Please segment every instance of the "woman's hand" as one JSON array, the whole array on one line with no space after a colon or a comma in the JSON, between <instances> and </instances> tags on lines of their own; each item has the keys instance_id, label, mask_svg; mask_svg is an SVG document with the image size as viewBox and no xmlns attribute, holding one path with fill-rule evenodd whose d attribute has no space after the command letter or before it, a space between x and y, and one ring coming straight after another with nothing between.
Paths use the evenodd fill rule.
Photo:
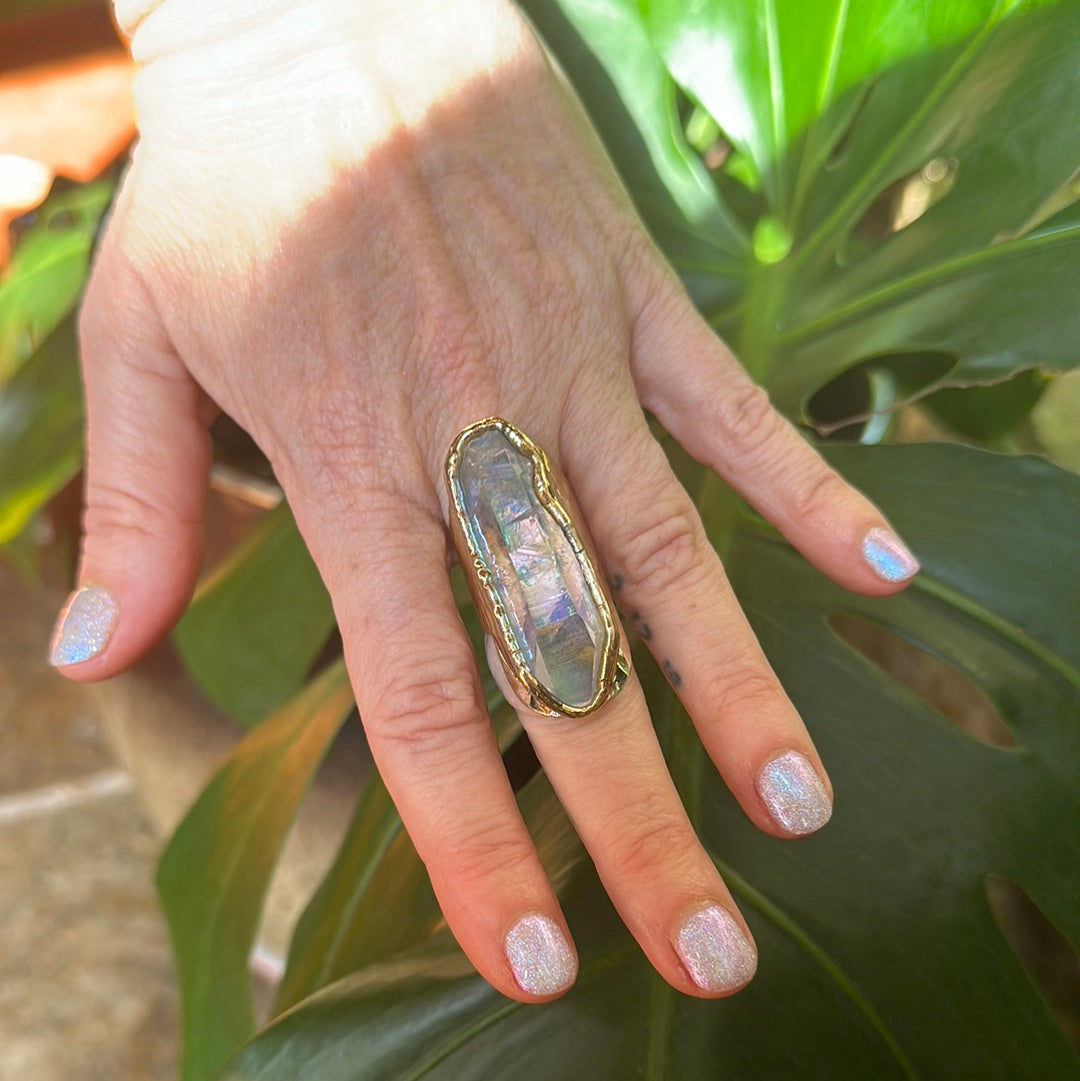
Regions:
<instances>
[{"instance_id":1,"label":"woman's hand","mask_svg":"<svg viewBox=\"0 0 1080 1081\"><path fill-rule=\"evenodd\" d=\"M566 473L612 589L669 676L716 766L751 820L777 838L811 832L831 814L830 786L806 730L763 657L695 511L645 424L643 407L765 514L810 561L847 588L874 595L894 592L917 568L877 510L835 475L782 418L700 319L647 237L577 104L513 8L498 0L447 5L431 0L340 5L334 0L255 5L166 0L139 21L133 40L141 139L98 258L81 319L90 447L81 584L58 633L54 659L72 679L100 679L126 668L170 627L188 602L198 565L213 416L222 408L249 431L270 459L333 599L355 694L375 759L430 876L449 925L481 974L506 995L528 1001L561 993L577 972L568 930L517 808L486 717L478 670L449 589L445 453L463 426L496 414L524 429ZM666 769L636 678L587 720L521 715L538 755L624 920L662 976L689 995L726 995L752 977L757 954L725 886L694 832Z\"/></svg>"}]
</instances>

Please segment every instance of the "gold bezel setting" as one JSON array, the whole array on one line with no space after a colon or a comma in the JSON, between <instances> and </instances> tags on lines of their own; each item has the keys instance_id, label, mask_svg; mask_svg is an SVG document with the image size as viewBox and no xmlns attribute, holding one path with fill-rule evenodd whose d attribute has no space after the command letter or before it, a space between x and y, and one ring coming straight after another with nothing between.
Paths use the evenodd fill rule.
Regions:
<instances>
[{"instance_id":1,"label":"gold bezel setting","mask_svg":"<svg viewBox=\"0 0 1080 1081\"><path fill-rule=\"evenodd\" d=\"M496 645L502 666L520 700L535 712L549 716L584 717L618 693L629 675L629 663L621 650L620 633L614 617L612 605L588 549L561 494L551 465L544 451L515 426L499 417L490 417L464 428L455 438L446 460L446 476L451 512L452 533L478 614ZM470 514L464 506L458 472L463 450L478 434L497 429L521 455L531 461L533 469L533 490L538 504L550 515L568 543L602 623L603 637L596 647L600 655L595 689L591 700L583 706L564 702L538 680L523 652L487 564L473 540Z\"/></svg>"}]
</instances>

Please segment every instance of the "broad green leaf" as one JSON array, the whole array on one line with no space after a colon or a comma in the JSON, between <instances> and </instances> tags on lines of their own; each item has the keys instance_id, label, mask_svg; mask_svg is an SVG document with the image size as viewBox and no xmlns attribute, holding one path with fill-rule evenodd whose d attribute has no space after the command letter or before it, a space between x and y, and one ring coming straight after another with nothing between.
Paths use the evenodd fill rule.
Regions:
<instances>
[{"instance_id":1,"label":"broad green leaf","mask_svg":"<svg viewBox=\"0 0 1080 1081\"><path fill-rule=\"evenodd\" d=\"M762 960L751 987L726 1001L702 1002L675 993L655 975L614 916L579 848L554 825L561 817L541 777L523 792L523 810L535 833L552 830L562 841L545 849L583 958L578 984L566 998L546 1007L517 1006L483 985L437 936L386 963L370 967L302 1003L255 1039L226 1070L227 1081L549 1080L555 1078L765 1081L774 1078L933 1081L1080 1078L1080 1063L991 916L984 882L996 873L1021 886L1075 948L1080 942L1080 646L1077 637L1080 479L1037 459L1014 459L955 446L841 448L830 454L840 469L879 502L922 558L924 570L905 594L881 601L850 595L824 579L756 518L739 515L732 533L730 498L694 467L684 474L712 495L702 504L715 540L726 548L730 576L767 653L815 738L837 791L835 818L821 834L796 842L777 841L755 830L729 796L656 666L637 661L674 775L700 834L722 869L755 933ZM1016 746L1003 748L976 741L850 647L829 623L836 615L864 619L944 660L985 692L1011 730Z\"/></svg>"},{"instance_id":2,"label":"broad green leaf","mask_svg":"<svg viewBox=\"0 0 1080 1081\"><path fill-rule=\"evenodd\" d=\"M277 996L276 1010L285 1009L341 977L385 959L434 932L444 922L424 868L420 863L382 780L374 770L333 865L297 925L291 946L288 966ZM488 703L501 745L504 749L521 730L514 714L494 691Z\"/></svg>"},{"instance_id":3,"label":"broad green leaf","mask_svg":"<svg viewBox=\"0 0 1080 1081\"><path fill-rule=\"evenodd\" d=\"M811 393L848 367L873 356L940 351L955 361L939 385L992 384L1026 367L1067 368L1075 364L1080 311L1074 302L1080 277L1080 212L1074 175L1080 162L1080 127L1073 121L1080 74L1080 5L1073 0L973 0L917 5L897 0L553 0L559 12L533 16L575 81L652 231L730 345L786 411L800 417ZM693 164L674 165L692 155L675 110L676 85L709 113L736 149L741 171L761 178L762 202L733 200L719 176L710 194ZM910 180L906 195L929 206L920 216L887 203ZM622 110L596 89L605 77L622 96ZM709 259L688 258L687 233ZM696 187L692 205L678 197L693 176ZM657 199L657 183L668 188L669 200ZM641 143L624 129L633 121Z\"/></svg>"},{"instance_id":4,"label":"broad green leaf","mask_svg":"<svg viewBox=\"0 0 1080 1081\"><path fill-rule=\"evenodd\" d=\"M288 507L283 503L264 519L248 539L202 582L172 638L189 671L209 698L235 718L247 724L255 723L299 691L335 626L331 602Z\"/></svg>"},{"instance_id":5,"label":"broad green leaf","mask_svg":"<svg viewBox=\"0 0 1080 1081\"><path fill-rule=\"evenodd\" d=\"M61 324L0 391L0 545L9 542L23 529L34 513L81 469L84 442L83 425L83 404L74 321L71 317Z\"/></svg>"},{"instance_id":6,"label":"broad green leaf","mask_svg":"<svg viewBox=\"0 0 1080 1081\"><path fill-rule=\"evenodd\" d=\"M10 378L75 305L87 277L91 250L100 219L111 198L115 183L110 179L103 179L51 197L36 213L36 220L22 237L0 277L0 388Z\"/></svg>"},{"instance_id":7,"label":"broad green leaf","mask_svg":"<svg viewBox=\"0 0 1080 1081\"><path fill-rule=\"evenodd\" d=\"M158 869L157 884L173 938L181 993L183 1022L182 1081L211 1081L226 1060L256 1029L248 963L265 897L274 867L303 793L353 704L344 665L339 662L325 671L296 698L245 737L234 749L187 815L167 847Z\"/></svg>"},{"instance_id":8,"label":"broad green leaf","mask_svg":"<svg viewBox=\"0 0 1080 1081\"><path fill-rule=\"evenodd\" d=\"M333 864L299 920L291 944L287 968L278 992L275 1011L283 1010L339 978L393 954L431 935L443 919L429 881L403 828L401 820L377 771L373 769L359 804Z\"/></svg>"}]
</instances>

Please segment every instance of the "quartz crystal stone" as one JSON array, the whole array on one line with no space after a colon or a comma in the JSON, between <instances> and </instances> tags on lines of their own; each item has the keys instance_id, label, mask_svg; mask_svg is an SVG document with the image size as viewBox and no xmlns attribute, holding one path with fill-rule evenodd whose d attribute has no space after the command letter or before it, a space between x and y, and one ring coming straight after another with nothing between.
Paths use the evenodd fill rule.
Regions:
<instances>
[{"instance_id":1,"label":"quartz crystal stone","mask_svg":"<svg viewBox=\"0 0 1080 1081\"><path fill-rule=\"evenodd\" d=\"M598 690L608 630L602 612L586 580L578 554L558 521L538 498L534 482L535 464L531 456L518 449L503 432L494 427L480 430L463 444L452 484L456 486L455 498L468 516L465 526L471 548L486 567L517 647L534 677L556 700L575 708L588 707Z\"/></svg>"}]
</instances>

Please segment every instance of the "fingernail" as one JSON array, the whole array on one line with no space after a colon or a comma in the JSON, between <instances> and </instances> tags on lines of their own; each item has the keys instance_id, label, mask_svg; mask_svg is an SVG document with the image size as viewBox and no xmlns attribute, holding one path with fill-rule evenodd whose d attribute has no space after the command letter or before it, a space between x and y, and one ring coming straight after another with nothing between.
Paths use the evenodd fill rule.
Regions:
<instances>
[{"instance_id":1,"label":"fingernail","mask_svg":"<svg viewBox=\"0 0 1080 1081\"><path fill-rule=\"evenodd\" d=\"M760 770L756 779L756 786L760 797L772 817L785 832L795 835L805 835L818 830L828 822L832 813L832 803L825 785L808 759L795 751L788 751L768 761Z\"/></svg>"},{"instance_id":2,"label":"fingernail","mask_svg":"<svg viewBox=\"0 0 1080 1081\"><path fill-rule=\"evenodd\" d=\"M113 632L119 613L117 601L110 591L100 586L92 585L81 588L71 596L58 622L53 638L49 660L54 667L78 664L91 659L103 651Z\"/></svg>"},{"instance_id":3,"label":"fingernail","mask_svg":"<svg viewBox=\"0 0 1080 1081\"><path fill-rule=\"evenodd\" d=\"M895 583L905 581L914 576L919 569L919 563L911 552L895 534L885 528L875 527L868 532L863 540L862 551L865 560L876 575L884 581Z\"/></svg>"},{"instance_id":4,"label":"fingernail","mask_svg":"<svg viewBox=\"0 0 1080 1081\"><path fill-rule=\"evenodd\" d=\"M559 926L553 919L541 914L529 914L518 920L508 932L505 942L505 953L520 988L527 993L544 996L559 992L569 987L577 977L578 965L576 955Z\"/></svg>"},{"instance_id":5,"label":"fingernail","mask_svg":"<svg viewBox=\"0 0 1080 1081\"><path fill-rule=\"evenodd\" d=\"M695 984L706 992L719 992L733 990L748 982L754 975L757 965L757 952L730 912L719 905L711 904L690 914L678 928L674 944L679 957Z\"/></svg>"}]
</instances>

